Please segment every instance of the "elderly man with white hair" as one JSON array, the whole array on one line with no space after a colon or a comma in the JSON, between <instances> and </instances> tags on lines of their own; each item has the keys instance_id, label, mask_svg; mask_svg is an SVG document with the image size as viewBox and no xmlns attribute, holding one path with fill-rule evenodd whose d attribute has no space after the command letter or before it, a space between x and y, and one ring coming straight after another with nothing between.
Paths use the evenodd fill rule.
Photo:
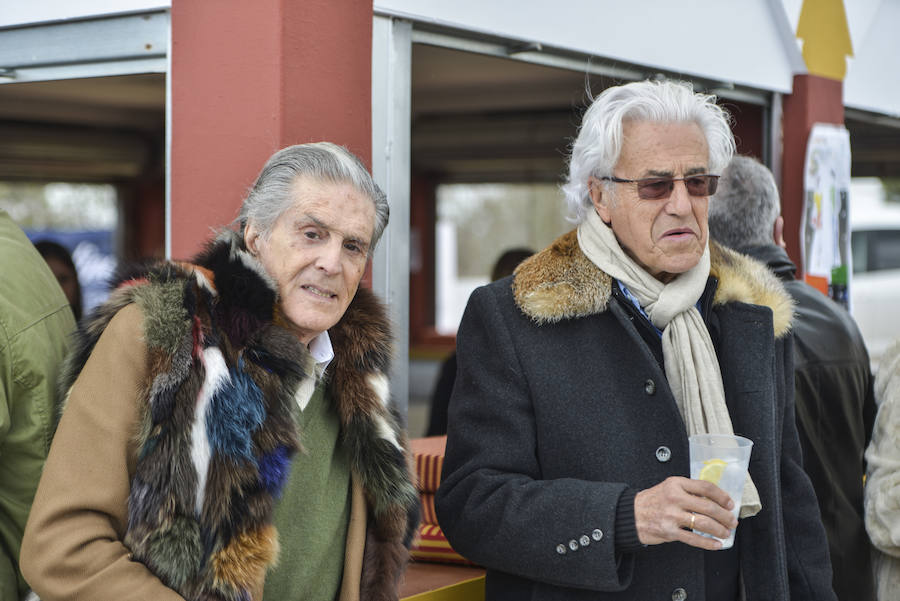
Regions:
<instances>
[{"instance_id":1,"label":"elderly man with white hair","mask_svg":"<svg viewBox=\"0 0 900 601\"><path fill-rule=\"evenodd\" d=\"M438 518L453 548L487 568L487 601L507 600L834 600L827 546L813 490L802 468L794 416L790 325L792 305L781 284L764 266L708 242L707 207L721 171L733 155L734 143L726 113L709 97L678 83L645 81L609 88L596 98L585 115L573 147L565 193L579 227L520 265L514 276L479 289L471 296L457 338L459 371L450 407L447 451L437 503ZM755 443L737 521L732 498L712 482L690 478L688 436L700 433L737 433ZM736 527L736 539L730 550L698 531L724 538Z\"/></svg>"}]
</instances>

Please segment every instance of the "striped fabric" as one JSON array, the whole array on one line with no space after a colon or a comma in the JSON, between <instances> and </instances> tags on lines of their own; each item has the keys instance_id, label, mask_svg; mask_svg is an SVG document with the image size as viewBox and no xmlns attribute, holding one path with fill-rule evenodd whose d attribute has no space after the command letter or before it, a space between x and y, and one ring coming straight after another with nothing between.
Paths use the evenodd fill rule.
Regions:
<instances>
[{"instance_id":1,"label":"striped fabric","mask_svg":"<svg viewBox=\"0 0 900 601\"><path fill-rule=\"evenodd\" d=\"M421 520L422 524L433 525L438 525L438 521L436 515L434 500L435 498L433 493L420 493L421 505Z\"/></svg>"},{"instance_id":2,"label":"striped fabric","mask_svg":"<svg viewBox=\"0 0 900 601\"><path fill-rule=\"evenodd\" d=\"M456 552L452 548L438 525L422 523L418 528L417 534L410 549L410 555L414 560L419 561L468 565L474 565Z\"/></svg>"},{"instance_id":3,"label":"striped fabric","mask_svg":"<svg viewBox=\"0 0 900 601\"><path fill-rule=\"evenodd\" d=\"M413 559L419 561L468 565L474 565L453 550L439 526L435 510L434 498L439 485L446 443L446 436L412 439L409 445L414 455L421 505L421 523L410 549L410 554Z\"/></svg>"},{"instance_id":4,"label":"striped fabric","mask_svg":"<svg viewBox=\"0 0 900 601\"><path fill-rule=\"evenodd\" d=\"M446 443L446 436L438 436L415 439L410 442L415 458L419 492L432 493L436 492L440 483L441 472Z\"/></svg>"}]
</instances>

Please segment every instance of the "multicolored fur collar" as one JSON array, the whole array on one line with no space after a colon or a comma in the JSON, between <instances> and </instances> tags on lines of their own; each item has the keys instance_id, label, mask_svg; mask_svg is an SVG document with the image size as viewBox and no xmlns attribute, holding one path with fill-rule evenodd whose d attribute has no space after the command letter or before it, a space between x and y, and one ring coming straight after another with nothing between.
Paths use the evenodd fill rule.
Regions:
<instances>
[{"instance_id":1,"label":"multicolored fur collar","mask_svg":"<svg viewBox=\"0 0 900 601\"><path fill-rule=\"evenodd\" d=\"M537 323L550 323L605 312L611 293L612 278L601 270L584 255L578 244L576 231L574 230L559 238L546 248L525 261L516 269L513 285L514 296L520 309ZM793 313L793 302L781 283L763 264L712 242L710 242L711 274L719 280L713 302L714 306L736 301L770 307L773 311L775 336L780 338L789 331Z\"/></svg>"},{"instance_id":2,"label":"multicolored fur collar","mask_svg":"<svg viewBox=\"0 0 900 601\"><path fill-rule=\"evenodd\" d=\"M135 303L142 309L148 357L148 378L141 397L143 421L137 437L138 458L129 496L129 522L124 544L165 583L189 600L246 601L278 556L278 537L270 519L300 443L292 415L296 392L302 381L314 375L308 350L281 323L275 286L235 233L225 232L191 263L162 262L135 270L121 281L109 301L82 324L78 346L69 363L65 386L70 388L111 317L126 304ZM330 367L330 391L342 425L341 440L349 451L353 473L362 486L368 507L369 523L360 595L361 599L393 599L418 519L418 499L408 468L406 441L389 407L390 332L385 310L370 291L361 287L341 321L329 332L336 355Z\"/></svg>"}]
</instances>

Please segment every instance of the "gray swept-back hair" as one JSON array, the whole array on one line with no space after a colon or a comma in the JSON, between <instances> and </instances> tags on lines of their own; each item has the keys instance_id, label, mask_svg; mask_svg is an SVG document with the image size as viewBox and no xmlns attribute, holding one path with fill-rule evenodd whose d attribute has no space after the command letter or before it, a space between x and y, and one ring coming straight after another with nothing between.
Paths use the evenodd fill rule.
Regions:
<instances>
[{"instance_id":1,"label":"gray swept-back hair","mask_svg":"<svg viewBox=\"0 0 900 601\"><path fill-rule=\"evenodd\" d=\"M772 173L767 167L751 157L735 156L722 173L716 193L709 201L708 214L710 235L718 242L735 249L741 249L751 246L773 244L773 226L780 213L780 202L778 190Z\"/></svg>"},{"instance_id":2,"label":"gray swept-back hair","mask_svg":"<svg viewBox=\"0 0 900 601\"><path fill-rule=\"evenodd\" d=\"M589 190L589 176L604 177L612 176L623 146L623 123L627 121L645 121L663 123L696 123L704 133L709 149L709 170L716 175L727 164L736 149L727 111L715 104L715 96L693 92L691 83L647 80L609 88L596 97L585 113L571 152L567 180L562 187L568 206L568 220L580 224L586 217L588 208L592 206Z\"/></svg>"},{"instance_id":3,"label":"gray swept-back hair","mask_svg":"<svg viewBox=\"0 0 900 601\"><path fill-rule=\"evenodd\" d=\"M377 185L361 161L345 147L328 142L318 142L290 146L280 150L271 156L262 169L244 201L237 220L242 234L248 222L252 220L257 226L263 236L268 236L279 217L293 205L292 191L297 177L304 176L329 183L347 183L372 200L375 210L375 221L369 251L371 255L389 220L389 206L385 195Z\"/></svg>"}]
</instances>

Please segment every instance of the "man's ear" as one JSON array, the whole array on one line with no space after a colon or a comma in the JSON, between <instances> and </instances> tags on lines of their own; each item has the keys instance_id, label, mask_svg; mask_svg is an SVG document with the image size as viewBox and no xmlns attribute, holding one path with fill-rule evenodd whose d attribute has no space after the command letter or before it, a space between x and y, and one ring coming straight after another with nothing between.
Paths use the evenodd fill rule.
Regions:
<instances>
[{"instance_id":1,"label":"man's ear","mask_svg":"<svg viewBox=\"0 0 900 601\"><path fill-rule=\"evenodd\" d=\"M260 232L253 221L248 221L244 229L243 237L245 246L252 255L258 255L258 247L260 235Z\"/></svg>"},{"instance_id":2,"label":"man's ear","mask_svg":"<svg viewBox=\"0 0 900 601\"><path fill-rule=\"evenodd\" d=\"M786 243L783 236L783 231L784 221L783 216L779 215L776 219L773 228L773 239L776 245L782 248L786 249Z\"/></svg>"},{"instance_id":3,"label":"man's ear","mask_svg":"<svg viewBox=\"0 0 900 601\"><path fill-rule=\"evenodd\" d=\"M588 180L589 191L593 206L603 222L609 225L611 222L611 217L609 209L609 194L604 194L605 187L600 180L592 176Z\"/></svg>"}]
</instances>

